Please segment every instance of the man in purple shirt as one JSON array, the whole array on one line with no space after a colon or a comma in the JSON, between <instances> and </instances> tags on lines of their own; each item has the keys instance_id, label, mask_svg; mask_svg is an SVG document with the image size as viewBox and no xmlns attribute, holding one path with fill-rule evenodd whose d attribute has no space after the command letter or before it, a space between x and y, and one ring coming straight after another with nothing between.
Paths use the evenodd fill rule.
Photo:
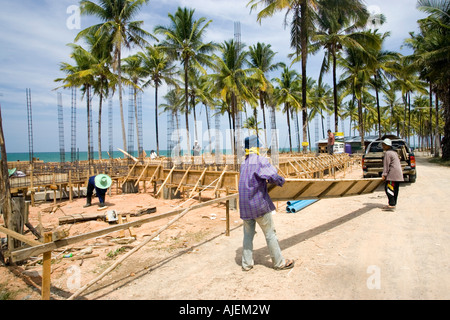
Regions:
<instances>
[{"instance_id":1,"label":"man in purple shirt","mask_svg":"<svg viewBox=\"0 0 450 320\"><path fill-rule=\"evenodd\" d=\"M266 158L259 155L259 141L256 136L252 136L245 139L245 146L246 158L240 169L239 192L239 198L240 216L244 222L243 227L244 231L242 265L242 269L245 271L252 269L254 264L253 257L253 241L256 223L258 223L264 233L274 268L280 270L292 268L295 265L293 260L283 258L276 235L272 217L275 207L268 194L267 187L267 182L281 186L286 182L283 177L279 176L276 169L272 166Z\"/></svg>"}]
</instances>

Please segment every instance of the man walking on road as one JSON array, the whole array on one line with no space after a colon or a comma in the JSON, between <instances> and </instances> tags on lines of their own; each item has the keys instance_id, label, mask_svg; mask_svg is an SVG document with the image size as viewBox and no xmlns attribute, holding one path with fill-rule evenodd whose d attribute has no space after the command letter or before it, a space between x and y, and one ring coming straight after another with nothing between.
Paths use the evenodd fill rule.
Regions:
<instances>
[{"instance_id":1,"label":"man walking on road","mask_svg":"<svg viewBox=\"0 0 450 320\"><path fill-rule=\"evenodd\" d=\"M253 258L253 241L256 223L258 223L264 233L274 268L277 270L290 269L295 265L293 260L283 258L276 234L272 217L275 207L269 196L267 189L267 182L281 186L285 183L284 178L278 175L276 170L269 162L266 158L259 155L259 139L255 136L245 138L245 146L246 158L240 169L239 192L239 197L240 217L244 221L243 226L244 232L242 262L242 267L243 271L248 271L253 268L254 263Z\"/></svg>"},{"instance_id":2,"label":"man walking on road","mask_svg":"<svg viewBox=\"0 0 450 320\"><path fill-rule=\"evenodd\" d=\"M387 138L383 140L382 145L383 149L385 152L383 163L383 167L382 180L385 181L385 191L388 198L388 205L382 208L384 210L393 211L396 207L399 190L399 182L404 182L402 169L399 157L396 151L393 150L392 145L392 141Z\"/></svg>"}]
</instances>

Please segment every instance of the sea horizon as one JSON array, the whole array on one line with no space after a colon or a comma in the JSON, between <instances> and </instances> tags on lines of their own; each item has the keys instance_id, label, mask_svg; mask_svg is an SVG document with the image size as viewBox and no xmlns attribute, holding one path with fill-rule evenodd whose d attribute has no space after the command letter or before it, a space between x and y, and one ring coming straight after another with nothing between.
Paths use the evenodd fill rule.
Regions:
<instances>
[{"instance_id":1,"label":"sea horizon","mask_svg":"<svg viewBox=\"0 0 450 320\"><path fill-rule=\"evenodd\" d=\"M62 161L61 154L58 150L58 152L33 152L33 158L36 160L42 161L46 163L49 162L71 162L72 160L72 152L65 152L64 155L63 161ZM7 162L20 161L30 161L30 152L7 152ZM75 154L75 161L81 161L88 160L88 151L77 151ZM128 158L123 152L119 151L112 151L112 159L123 158ZM110 157L107 151L102 151L102 159L109 159ZM99 159L99 155L98 151L93 151L93 159L95 160ZM160 156L168 156L168 150L160 150ZM281 153L285 152L289 152L289 148L282 148L278 151ZM139 152L135 151L130 153L132 156L137 157ZM222 153L225 154L229 154L232 152L229 150L223 150ZM151 150L145 150L148 158ZM298 148L293 148L294 153ZM315 148L312 149L313 153Z\"/></svg>"}]
</instances>

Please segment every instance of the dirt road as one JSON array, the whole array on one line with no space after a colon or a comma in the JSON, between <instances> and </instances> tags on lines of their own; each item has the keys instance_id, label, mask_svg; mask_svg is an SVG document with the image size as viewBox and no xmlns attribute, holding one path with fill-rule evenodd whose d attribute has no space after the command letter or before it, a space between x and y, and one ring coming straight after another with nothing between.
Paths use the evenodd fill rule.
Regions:
<instances>
[{"instance_id":1,"label":"dirt road","mask_svg":"<svg viewBox=\"0 0 450 320\"><path fill-rule=\"evenodd\" d=\"M382 187L372 194L338 199L323 199L297 213L287 214L282 204L274 218L283 256L297 260L294 269L283 271L273 271L263 235L258 226L254 244L255 267L250 272L243 272L240 265L242 249L242 226L234 214L231 236L219 235L208 239L191 250L159 251L154 248L143 248L139 256L131 257L97 285L88 290L83 297L90 299L223 299L227 300L256 299L450 299L450 208L450 168L430 164L426 160L418 158L418 174L416 183L401 185L396 212L385 212L380 209L388 201Z\"/></svg>"}]
</instances>

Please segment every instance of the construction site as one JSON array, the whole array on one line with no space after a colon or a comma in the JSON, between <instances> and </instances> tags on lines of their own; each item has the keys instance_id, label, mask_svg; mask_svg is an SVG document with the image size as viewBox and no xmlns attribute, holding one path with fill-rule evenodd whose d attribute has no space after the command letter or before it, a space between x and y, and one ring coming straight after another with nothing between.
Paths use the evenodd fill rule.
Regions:
<instances>
[{"instance_id":1,"label":"construction site","mask_svg":"<svg viewBox=\"0 0 450 320\"><path fill-rule=\"evenodd\" d=\"M64 133L61 93L57 97L60 143L60 162L45 162L34 158L31 90L27 90L27 99L29 143L29 161L7 161L7 169L21 174L8 174L2 178L4 189L11 196L5 198L0 232L2 236L1 261L29 284L40 291L41 299L74 299L80 296L137 251L149 243L163 244L156 241L167 236L175 242L162 249L165 254L195 246L209 237L230 236L231 231L239 226L238 198L239 168L244 159L243 149L240 145L244 134L240 125L235 132L234 146L236 151L231 154L222 154L218 144L211 154L207 149L200 155L181 154L174 135L176 119L169 117L167 145L172 152L169 157L147 157L140 146L137 157L132 155L134 149L135 125L142 117L132 112L134 108L130 102L128 146L128 152L120 149L124 158L94 159L89 151L88 161L78 160L76 153L76 131L71 129L71 161L65 160ZM269 194L275 203L287 211L287 201L341 197L371 193L379 186L381 179L345 179L351 172L360 166L361 156L344 153L331 155L327 154L300 153L280 154L269 150L278 150L276 137L272 137L272 146L260 149L287 182L283 188L269 186ZM69 266L76 263L82 270L107 258L111 265L97 278L90 279L89 283L78 283L78 289L73 292L68 287L56 289L55 284L66 278ZM84 208L88 178L98 174L107 174L112 180L112 184L108 190L105 210L99 211L94 207ZM71 123L72 128L76 127L75 91L73 93ZM220 122L216 121L215 131L220 133ZM137 135L138 140L142 147L142 136ZM239 112L237 124L242 124ZM88 126L90 134L92 138L92 126ZM276 132L273 121L272 132Z\"/></svg>"},{"instance_id":2,"label":"construction site","mask_svg":"<svg viewBox=\"0 0 450 320\"><path fill-rule=\"evenodd\" d=\"M71 160L66 162L63 132L62 101L58 94L58 105L60 125L60 162L46 162L36 159L33 152L32 120L29 120L29 161L2 161L2 172L8 169L22 174L2 175L2 187L6 191L0 223L1 263L2 292L11 292L11 299L53 300L96 299L239 299L366 298L396 298L397 291L374 296L353 288L351 293L338 287L351 283L364 283L364 289L371 288L367 278L370 267L379 265L364 258L365 270L353 272L348 256L355 254L354 237L361 237L356 243L363 256L374 250L380 239L364 241L364 236L386 227L378 215L385 197L381 178L362 178L361 153L278 153L278 138L273 114L271 145L261 149L261 156L266 157L286 181L283 188L268 184L268 193L276 205L275 219L281 247L296 260L296 266L289 272L277 272L274 281L266 280L264 286L276 290L276 298L250 284L251 279L272 278L270 258L262 236L256 236L255 269L244 275L239 264L242 253L242 221L239 215L239 171L245 157L241 144L246 134L240 126L242 114L238 113L233 154L215 152L222 148L218 145L197 155L183 154L175 135L177 120L171 114L168 120L167 144L172 151L169 156L149 157L143 151L134 153L134 124L140 121L131 110L129 118L128 152L121 149L122 158L95 159L89 151L88 160L79 160L76 151L76 131L72 130ZM91 207L84 207L89 176L106 173L113 180L106 196L106 210L98 210L96 197ZM348 282L322 289L324 281L336 281L328 267L337 265L347 268L344 277ZM299 272L295 287L284 294L282 286ZM73 104L71 120L75 128L76 110ZM148 277L154 280L144 286L139 285ZM356 220L376 214L367 222ZM221 132L220 122L216 121L215 132ZM28 115L32 119L30 97ZM421 207L406 200L416 210ZM314 289L309 295L302 288ZM408 292L400 297L412 297ZM407 184L402 189L413 188ZM241 292L237 287L247 288ZM211 141L220 141L214 136ZM109 148L112 155L112 140ZM423 294L428 297L428 288Z\"/></svg>"}]
</instances>

